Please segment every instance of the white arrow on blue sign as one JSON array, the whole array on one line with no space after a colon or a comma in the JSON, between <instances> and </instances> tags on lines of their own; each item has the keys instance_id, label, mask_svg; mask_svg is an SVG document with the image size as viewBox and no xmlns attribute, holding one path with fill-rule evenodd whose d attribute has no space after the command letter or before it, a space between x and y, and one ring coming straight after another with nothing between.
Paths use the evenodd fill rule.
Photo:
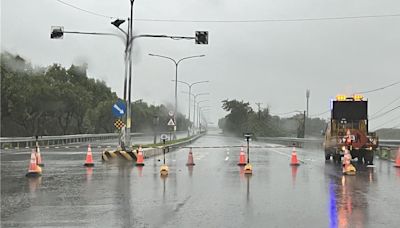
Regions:
<instances>
[{"instance_id":1,"label":"white arrow on blue sign","mask_svg":"<svg viewBox=\"0 0 400 228\"><path fill-rule=\"evenodd\" d=\"M124 115L126 111L126 106L124 102L120 100L112 106L112 112L115 117L120 117Z\"/></svg>"}]
</instances>

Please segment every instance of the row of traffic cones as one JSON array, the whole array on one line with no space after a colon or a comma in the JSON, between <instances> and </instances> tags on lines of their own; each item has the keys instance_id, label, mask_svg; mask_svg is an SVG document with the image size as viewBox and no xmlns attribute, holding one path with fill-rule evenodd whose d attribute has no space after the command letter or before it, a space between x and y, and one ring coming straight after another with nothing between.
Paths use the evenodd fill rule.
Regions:
<instances>
[{"instance_id":1,"label":"row of traffic cones","mask_svg":"<svg viewBox=\"0 0 400 228\"><path fill-rule=\"evenodd\" d=\"M42 168L40 168L44 166L44 162L43 164L40 152L40 148L36 144L36 149L33 149L31 153L31 157L28 169L28 173L25 175L28 177L36 177L41 176L42 172ZM90 144L89 143L88 148L86 158L84 165L85 166L89 167L93 167L94 165L92 153Z\"/></svg>"},{"instance_id":2,"label":"row of traffic cones","mask_svg":"<svg viewBox=\"0 0 400 228\"><path fill-rule=\"evenodd\" d=\"M32 150L31 155L30 163L28 169L28 173L25 175L28 177L36 177L41 176L42 171L41 167L45 166L44 165L44 162L43 164L41 156L40 152L40 149L38 145L38 142L36 142L36 148Z\"/></svg>"},{"instance_id":3,"label":"row of traffic cones","mask_svg":"<svg viewBox=\"0 0 400 228\"><path fill-rule=\"evenodd\" d=\"M238 165L241 166L246 166L248 164L246 160L246 155L242 146L240 152L239 157L239 161ZM296 149L294 146L292 152L291 156L291 160L290 165L293 166L299 166L300 164L299 160L297 158Z\"/></svg>"},{"instance_id":4,"label":"row of traffic cones","mask_svg":"<svg viewBox=\"0 0 400 228\"><path fill-rule=\"evenodd\" d=\"M43 164L40 152L40 149L37 145L36 149L32 150L30 162L28 170L27 177L31 177L40 176L42 172L41 167L45 166ZM351 163L351 156L349 150L346 149L345 151L343 163L343 174L350 175L355 175L356 169ZM89 143L85 162L84 166L90 167L94 167L93 157L90 144ZM242 146L239 155L239 161L238 166L246 166L251 165L246 162L246 155ZM137 159L136 166L144 166L144 161L143 152L141 146L140 146L137 153ZM297 148L293 147L290 165L293 166L299 166L300 163L297 157L296 149ZM195 166L192 149L191 147L188 155L187 166ZM400 149L399 147L397 154L394 167L400 168ZM165 171L165 168L160 171ZM250 170L252 170L250 166Z\"/></svg>"}]
</instances>

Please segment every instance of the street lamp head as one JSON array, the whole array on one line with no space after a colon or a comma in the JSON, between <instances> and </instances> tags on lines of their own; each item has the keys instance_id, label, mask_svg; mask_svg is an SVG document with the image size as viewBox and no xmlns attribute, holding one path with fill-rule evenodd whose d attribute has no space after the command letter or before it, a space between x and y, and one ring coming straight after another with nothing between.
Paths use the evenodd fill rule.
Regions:
<instances>
[{"instance_id":1,"label":"street lamp head","mask_svg":"<svg viewBox=\"0 0 400 228\"><path fill-rule=\"evenodd\" d=\"M110 23L112 24L118 28L120 28L118 27L126 21L121 19L117 19L114 21Z\"/></svg>"}]
</instances>

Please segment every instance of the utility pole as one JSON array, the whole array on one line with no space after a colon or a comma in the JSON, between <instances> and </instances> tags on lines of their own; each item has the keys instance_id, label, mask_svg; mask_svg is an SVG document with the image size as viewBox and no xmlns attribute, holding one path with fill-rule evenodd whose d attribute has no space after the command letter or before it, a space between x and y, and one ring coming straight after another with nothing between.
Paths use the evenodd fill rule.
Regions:
<instances>
[{"instance_id":1,"label":"utility pole","mask_svg":"<svg viewBox=\"0 0 400 228\"><path fill-rule=\"evenodd\" d=\"M307 112L306 117L309 118L309 105L310 91L308 88L306 91L306 101L307 99L306 107L307 109L306 108Z\"/></svg>"},{"instance_id":2,"label":"utility pole","mask_svg":"<svg viewBox=\"0 0 400 228\"><path fill-rule=\"evenodd\" d=\"M305 138L306 123L306 111L304 111L303 120L303 124L302 135L303 137L301 138Z\"/></svg>"},{"instance_id":3,"label":"utility pole","mask_svg":"<svg viewBox=\"0 0 400 228\"><path fill-rule=\"evenodd\" d=\"M258 107L258 119L261 120L261 108L260 107L262 103L255 103Z\"/></svg>"}]
</instances>

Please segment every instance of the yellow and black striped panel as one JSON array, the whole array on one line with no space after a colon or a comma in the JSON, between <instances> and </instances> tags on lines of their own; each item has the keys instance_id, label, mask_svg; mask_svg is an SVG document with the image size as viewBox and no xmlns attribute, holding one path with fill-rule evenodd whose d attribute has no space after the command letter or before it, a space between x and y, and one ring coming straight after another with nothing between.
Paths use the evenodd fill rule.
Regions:
<instances>
[{"instance_id":1,"label":"yellow and black striped panel","mask_svg":"<svg viewBox=\"0 0 400 228\"><path fill-rule=\"evenodd\" d=\"M114 151L104 151L102 154L102 160L107 162L113 160L117 158L124 160L131 161L136 161L136 155L134 152L128 151L121 151L118 150Z\"/></svg>"}]
</instances>

